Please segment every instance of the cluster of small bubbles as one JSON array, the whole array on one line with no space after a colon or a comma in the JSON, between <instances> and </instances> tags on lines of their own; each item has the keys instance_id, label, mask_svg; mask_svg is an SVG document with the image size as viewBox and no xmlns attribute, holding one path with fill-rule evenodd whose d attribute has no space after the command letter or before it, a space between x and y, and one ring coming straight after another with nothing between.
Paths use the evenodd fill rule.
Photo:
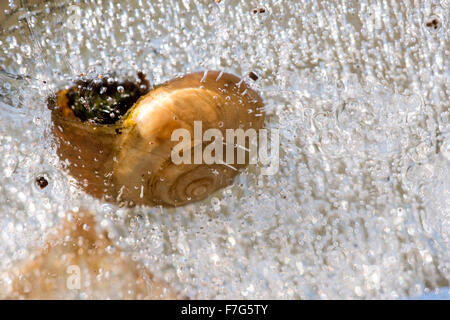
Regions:
<instances>
[{"instance_id":1,"label":"cluster of small bubbles","mask_svg":"<svg viewBox=\"0 0 450 320\"><path fill-rule=\"evenodd\" d=\"M3 214L0 220L0 268L8 268L16 261L27 257L42 244L46 234L69 210L84 208L94 212L110 238L134 259L144 263L157 277L167 281L176 289L192 298L395 298L418 295L448 284L449 279L450 121L448 98L448 6L446 1L401 2L376 0L352 1L266 1L263 8L257 0L189 1L133 1L121 2L94 0L39 4L29 9L13 5L0 28L0 207ZM44 98L82 74L93 77L99 74L135 75L137 71L143 71L154 85L183 74L206 69L222 70L243 76L248 84L261 93L266 104L267 128L280 130L280 170L273 176L262 176L258 166L251 166L235 179L235 183L202 201L179 208L121 207L94 199L83 193L58 160L51 138L50 114ZM42 189L35 182L44 176L49 185ZM81 14L69 9L70 5L78 6Z\"/></svg>"}]
</instances>

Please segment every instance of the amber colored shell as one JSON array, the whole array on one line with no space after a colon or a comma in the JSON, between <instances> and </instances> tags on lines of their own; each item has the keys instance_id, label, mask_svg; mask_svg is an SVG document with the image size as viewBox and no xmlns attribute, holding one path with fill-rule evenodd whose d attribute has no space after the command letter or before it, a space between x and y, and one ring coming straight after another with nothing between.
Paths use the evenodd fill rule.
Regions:
<instances>
[{"instance_id":1,"label":"amber colored shell","mask_svg":"<svg viewBox=\"0 0 450 320\"><path fill-rule=\"evenodd\" d=\"M87 122L83 122L64 113L64 108L57 109L52 114L56 139L58 143L58 154L62 160L67 159L67 167L71 175L76 178L85 191L98 198L135 204L176 206L203 199L211 193L232 183L234 177L244 165L226 164L187 164L175 165L171 160L171 150L179 141L171 141L171 134L175 129L184 128L190 131L193 140L194 121L202 121L203 132L210 128L218 128L225 135L225 129L260 129L264 120L263 103L259 95L236 76L216 71L209 71L190 74L177 78L157 87L138 100L121 121L113 125L97 125Z\"/></svg>"}]
</instances>

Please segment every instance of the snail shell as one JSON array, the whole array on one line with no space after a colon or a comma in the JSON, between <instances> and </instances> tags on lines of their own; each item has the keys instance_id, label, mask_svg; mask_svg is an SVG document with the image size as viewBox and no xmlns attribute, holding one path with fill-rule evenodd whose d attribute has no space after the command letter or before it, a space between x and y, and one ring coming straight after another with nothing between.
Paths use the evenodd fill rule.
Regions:
<instances>
[{"instance_id":1,"label":"snail shell","mask_svg":"<svg viewBox=\"0 0 450 320\"><path fill-rule=\"evenodd\" d=\"M128 255L124 255L121 249L115 245L106 232L100 229L92 213L81 209L78 213L68 212L65 217L49 234L42 247L35 250L28 258L18 262L11 268L2 271L2 277L8 276L9 281L8 286L2 286L0 293L0 299L79 299L80 290L86 294L89 299L103 299L107 298L118 299L184 299L185 297L175 291L169 283L159 280L144 267L131 259ZM69 271L74 275L78 273L81 277L79 290L72 290L68 285L71 279ZM110 275L107 282L103 277L99 278L99 269ZM78 271L71 269L76 266L80 267ZM89 282L83 281L90 278Z\"/></svg>"},{"instance_id":2,"label":"snail shell","mask_svg":"<svg viewBox=\"0 0 450 320\"><path fill-rule=\"evenodd\" d=\"M68 159L68 169L86 191L95 197L126 202L130 204L177 206L202 199L211 193L230 184L240 168L246 165L226 164L174 164L171 159L171 150L180 142L171 140L172 131L183 128L190 132L192 141L194 140L194 121L202 121L202 131L212 128L220 130L225 138L226 129L260 129L264 122L263 103L259 95L237 77L231 74L214 71L189 74L172 80L155 88L138 100L121 120L112 125L100 125L81 121L73 117L65 116L64 110L56 108L52 113L54 131L58 145L58 154L62 160Z\"/></svg>"}]
</instances>

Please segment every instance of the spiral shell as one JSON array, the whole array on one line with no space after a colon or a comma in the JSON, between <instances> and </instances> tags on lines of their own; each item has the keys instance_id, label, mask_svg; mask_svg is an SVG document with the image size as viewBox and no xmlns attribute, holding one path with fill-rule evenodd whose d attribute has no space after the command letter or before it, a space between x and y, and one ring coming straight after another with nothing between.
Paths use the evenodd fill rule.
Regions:
<instances>
[{"instance_id":1,"label":"spiral shell","mask_svg":"<svg viewBox=\"0 0 450 320\"><path fill-rule=\"evenodd\" d=\"M91 195L111 201L115 200L133 204L176 206L203 199L211 193L232 183L234 177L245 164L174 164L171 159L171 151L178 142L170 140L174 130L183 128L189 131L193 140L194 121L201 121L203 131L212 128L216 128L226 135L226 129L258 129L262 127L264 119L263 104L260 96L236 76L226 73L213 71L190 74L177 78L155 88L140 98L121 120L112 125L98 125L65 116L61 109L55 110L52 114L55 135L58 142L58 154L62 160L68 159L68 170Z\"/></svg>"}]
</instances>

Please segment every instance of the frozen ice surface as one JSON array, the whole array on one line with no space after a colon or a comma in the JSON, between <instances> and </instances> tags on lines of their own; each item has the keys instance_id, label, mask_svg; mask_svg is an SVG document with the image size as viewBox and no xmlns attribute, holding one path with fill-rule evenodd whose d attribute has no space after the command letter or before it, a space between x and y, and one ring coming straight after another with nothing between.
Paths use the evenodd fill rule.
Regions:
<instances>
[{"instance_id":1,"label":"frozen ice surface","mask_svg":"<svg viewBox=\"0 0 450 320\"><path fill-rule=\"evenodd\" d=\"M86 208L92 210L117 243L156 274L193 298L389 298L415 297L449 285L450 175L450 150L448 1L395 1L379 0L347 1L200 1L62 1L55 5L30 3L28 9L21 8L19 0L11 0L12 6L0 23L0 266L4 270L28 256L41 245L47 231L59 221L69 209ZM45 96L81 73L96 74L113 70L121 74L145 71L152 83L159 83L181 74L206 69L216 69L246 76L252 71L260 77L257 81L246 78L263 96L267 106L267 127L280 129L280 171L274 176L261 176L258 167L252 166L236 179L235 184L201 202L176 209L148 208L122 208L96 200L80 191L57 158L50 132L50 112L46 109ZM36 187L35 178L43 175L49 179L49 186L43 189Z\"/></svg>"},{"instance_id":2,"label":"frozen ice surface","mask_svg":"<svg viewBox=\"0 0 450 320\"><path fill-rule=\"evenodd\" d=\"M446 288L443 288L436 290L436 292L425 294L422 295L417 297L413 297L412 299L423 300L450 300L450 288L448 287L444 287Z\"/></svg>"}]
</instances>

